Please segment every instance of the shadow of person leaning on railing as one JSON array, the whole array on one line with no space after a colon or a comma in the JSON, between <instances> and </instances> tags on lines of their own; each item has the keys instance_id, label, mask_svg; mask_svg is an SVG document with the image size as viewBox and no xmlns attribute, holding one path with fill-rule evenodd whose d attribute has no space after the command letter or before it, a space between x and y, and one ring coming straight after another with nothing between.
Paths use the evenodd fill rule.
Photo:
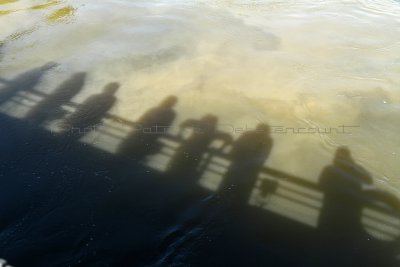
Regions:
<instances>
[{"instance_id":1,"label":"shadow of person leaning on railing","mask_svg":"<svg viewBox=\"0 0 400 267\"><path fill-rule=\"evenodd\" d=\"M181 252L183 248L191 246L190 241L199 239L201 235L207 235L218 229L218 235L228 238L232 234L238 237L246 234L247 225L251 224L251 222L243 223L245 219L246 211L249 208L248 201L258 176L262 169L271 151L273 142L270 136L269 126L266 124L259 124L254 130L246 132L237 139L232 145L232 150L225 156L231 163L221 183L217 193L205 198L201 201L194 201L189 198L176 204L178 208L183 206L184 210L180 213L187 215L178 227L167 235L159 247L160 251L166 255L163 261L167 265L172 264L174 257ZM174 159L176 168L181 167L186 168L185 164L186 160L192 168L184 171L189 173L196 167L196 163L195 159L204 153L209 152L207 147L202 147L202 145L210 143L216 137L212 134L206 137L201 136L201 134L193 134L188 140L186 144L184 143L177 150L181 150ZM184 125L196 126L203 125L205 122L201 121L188 120ZM214 118L205 116L203 120L212 125L216 122ZM226 142L231 142L231 136L222 135L223 140ZM212 253L211 245L204 250ZM185 147L193 145L187 154ZM171 254L168 252L171 247L175 247ZM193 147L197 149L194 153L192 151ZM208 262L204 258L200 262ZM186 155L195 158L185 158ZM195 195L192 191L189 195ZM232 244L226 244L228 248Z\"/></svg>"},{"instance_id":2,"label":"shadow of person leaning on railing","mask_svg":"<svg viewBox=\"0 0 400 267\"><path fill-rule=\"evenodd\" d=\"M238 208L246 206L251 193L255 185L257 178L261 171L271 151L274 142L270 136L270 129L269 125L262 123L257 126L255 130L246 132L239 137L233 144L232 150L227 157L230 159L231 163L222 181L218 190L221 195L234 203Z\"/></svg>"},{"instance_id":3,"label":"shadow of person leaning on railing","mask_svg":"<svg viewBox=\"0 0 400 267\"><path fill-rule=\"evenodd\" d=\"M220 150L232 142L232 138L229 134L218 131L217 126L218 118L213 115L207 115L199 120L191 119L184 121L180 126L180 131L179 136L183 136L182 132L186 129L191 129L192 131L190 135L187 139L184 139L176 151L168 166L166 171L168 175L175 178L180 177L186 180L190 180L191 182L195 183L200 174L198 168L204 156L210 148L211 143L215 141L222 141L223 143Z\"/></svg>"},{"instance_id":4,"label":"shadow of person leaning on railing","mask_svg":"<svg viewBox=\"0 0 400 267\"><path fill-rule=\"evenodd\" d=\"M51 120L58 119L64 116L66 112L62 109L62 105L66 104L71 103L71 99L80 92L83 88L87 74L84 72L79 72L72 75L59 86L50 94L32 108L26 116L27 120L36 125L40 124L47 120Z\"/></svg>"},{"instance_id":5,"label":"shadow of person leaning on railing","mask_svg":"<svg viewBox=\"0 0 400 267\"><path fill-rule=\"evenodd\" d=\"M318 224L320 229L327 234L331 234L336 238L342 237L346 238L354 234L361 229L361 218L362 204L359 199L362 193L362 187L365 185L371 185L373 180L369 173L355 162L352 157L349 149L345 147L339 147L336 151L333 164L324 168L319 179L319 183L324 194L323 206L320 215Z\"/></svg>"},{"instance_id":6,"label":"shadow of person leaning on railing","mask_svg":"<svg viewBox=\"0 0 400 267\"><path fill-rule=\"evenodd\" d=\"M322 256L326 266L343 266L347 264L351 266L395 266L393 252L390 243L380 242L365 231L365 226L362 222L363 214L363 209L373 203L381 200L376 192L382 192L372 186L374 180L369 173L362 167L355 162L351 155L350 150L346 147L340 147L336 151L332 164L324 168L319 179L319 185L324 194L323 204L321 208L318 224L318 230L320 234L321 248L325 247L324 252L318 254Z\"/></svg>"},{"instance_id":7,"label":"shadow of person leaning on railing","mask_svg":"<svg viewBox=\"0 0 400 267\"><path fill-rule=\"evenodd\" d=\"M176 114L173 108L176 104L178 100L175 96L169 96L162 101L159 105L147 111L140 119L133 123L134 125L134 130L122 141L117 150L117 152L120 156L137 161L140 161L149 155L157 153L162 147L158 142L160 138L166 135L176 116Z\"/></svg>"},{"instance_id":8,"label":"shadow of person leaning on railing","mask_svg":"<svg viewBox=\"0 0 400 267\"><path fill-rule=\"evenodd\" d=\"M87 99L81 104L77 107L76 111L66 118L62 123L63 132L63 136L68 137L68 139L79 139L86 134L90 132L95 131L108 111L111 109L117 100L115 96L116 92L120 86L120 84L116 82L112 82L105 86L102 93L91 96Z\"/></svg>"},{"instance_id":9,"label":"shadow of person leaning on railing","mask_svg":"<svg viewBox=\"0 0 400 267\"><path fill-rule=\"evenodd\" d=\"M0 84L5 84L5 87L0 90L0 105L8 101L12 98L16 96L20 92L25 91L29 91L35 88L40 82L43 77L46 73L48 71L53 68L57 66L58 64L54 62L49 62L39 67L32 69L21 74L12 80L7 80L0 77Z\"/></svg>"}]
</instances>

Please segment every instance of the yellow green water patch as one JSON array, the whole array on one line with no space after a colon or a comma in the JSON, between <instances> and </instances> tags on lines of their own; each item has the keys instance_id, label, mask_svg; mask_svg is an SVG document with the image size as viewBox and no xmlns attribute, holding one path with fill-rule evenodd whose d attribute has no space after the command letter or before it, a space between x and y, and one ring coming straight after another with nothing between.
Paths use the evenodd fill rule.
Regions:
<instances>
[{"instance_id":1,"label":"yellow green water patch","mask_svg":"<svg viewBox=\"0 0 400 267\"><path fill-rule=\"evenodd\" d=\"M47 20L51 22L54 22L59 20L62 19L72 16L74 13L74 8L73 8L69 6L67 7L66 7L59 9L47 17Z\"/></svg>"},{"instance_id":2,"label":"yellow green water patch","mask_svg":"<svg viewBox=\"0 0 400 267\"><path fill-rule=\"evenodd\" d=\"M44 9L51 6L56 5L61 3L61 1L57 0L53 1L51 1L45 4L37 5L31 7L31 9Z\"/></svg>"},{"instance_id":3,"label":"yellow green water patch","mask_svg":"<svg viewBox=\"0 0 400 267\"><path fill-rule=\"evenodd\" d=\"M0 16L9 14L18 11L16 10L9 10L1 11L0 9Z\"/></svg>"},{"instance_id":4,"label":"yellow green water patch","mask_svg":"<svg viewBox=\"0 0 400 267\"><path fill-rule=\"evenodd\" d=\"M0 0L0 4L6 4L16 2L19 0Z\"/></svg>"}]
</instances>

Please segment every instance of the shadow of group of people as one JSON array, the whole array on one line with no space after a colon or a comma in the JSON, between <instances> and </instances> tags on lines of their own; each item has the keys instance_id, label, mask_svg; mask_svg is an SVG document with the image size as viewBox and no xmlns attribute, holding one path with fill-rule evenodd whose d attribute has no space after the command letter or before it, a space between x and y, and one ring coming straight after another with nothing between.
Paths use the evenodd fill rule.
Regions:
<instances>
[{"instance_id":1,"label":"shadow of group of people","mask_svg":"<svg viewBox=\"0 0 400 267\"><path fill-rule=\"evenodd\" d=\"M253 129L245 132L235 139L227 133L218 130L218 118L214 115L208 114L198 119L189 119L182 122L179 127L178 139L179 143L167 165L165 175L180 182L196 184L206 169L213 149L224 155L230 162L220 184L216 194L225 204L226 208L239 217L250 207L249 200L273 148L273 141L269 125L265 123L260 123ZM324 194L317 224L319 236L323 241L336 249L342 249L341 255L332 258L332 264L340 265L351 258L351 252L355 249L362 251L375 251L366 249L365 240L374 239L366 230L362 222L364 208L368 206L369 202L380 201L370 193L377 189L373 186L373 178L367 171L354 160L348 147L338 147L334 155L332 163L324 168L318 179L318 187ZM163 147L159 141L163 138L169 139L169 129L174 121L175 113L173 108L177 101L176 97L170 95L156 107L151 109L137 121L137 127L120 145L118 151L119 155L138 161L142 160L147 156L158 153ZM278 187L276 183L265 183L262 190L271 195ZM181 236L185 236L189 226L184 226L180 231ZM361 255L357 255L351 262L361 262ZM387 251L387 255L391 255L390 249L396 250L394 245ZM198 217L204 217L204 213L200 212ZM189 129L189 134L185 133Z\"/></svg>"},{"instance_id":2,"label":"shadow of group of people","mask_svg":"<svg viewBox=\"0 0 400 267\"><path fill-rule=\"evenodd\" d=\"M244 132L237 140L233 140L232 136L218 130L218 117L212 114L208 114L199 119L188 119L179 125L180 130L178 134L179 145L168 164L166 172L170 177L181 177L195 182L204 170L211 145L218 141L222 144L217 148L221 151L230 146L230 151L227 155L230 165L219 187L220 194L233 199L236 204L246 205L257 180L273 147L273 142L268 124L262 122L253 130ZM64 118L62 123L64 135L74 139L79 139L94 127L100 124L105 116L117 101L115 94L120 86L118 82L112 82L106 85L101 93L92 95L76 107L75 111L68 115L62 106L66 104L71 104L73 99L84 87L87 74L83 72L78 72L62 83L51 93L47 95L27 113L26 119L35 125L39 125L47 121ZM363 185L371 185L373 181L370 175L352 159L350 152L346 147L337 149L333 164L324 169L319 179L320 188L325 192L324 205L320 218L320 227L328 227L333 230L344 229L361 228L360 221L362 204L356 200L362 192ZM169 131L176 117L174 108L178 101L176 96L168 96L157 106L148 110L134 124L131 133L121 142L117 150L118 155L139 162L148 156L158 153L162 147L160 139L169 135ZM44 73L58 65L51 62L20 75L12 81L0 80L7 85L0 92L0 105L23 91L32 91L40 81ZM185 130L190 132L189 136L184 137Z\"/></svg>"},{"instance_id":3,"label":"shadow of group of people","mask_svg":"<svg viewBox=\"0 0 400 267\"><path fill-rule=\"evenodd\" d=\"M218 117L212 114L207 114L201 118L184 120L179 126L179 132L177 136L178 145L169 161L165 174L177 180L189 180L195 184L206 168L210 158L212 147L218 144L215 149L225 154L230 163L219 186L217 194L231 203L238 210L246 208L251 194L273 148L273 142L269 125L265 123L260 123L252 130L246 131L235 140L230 134L218 130ZM372 176L354 161L348 148L340 147L336 151L332 164L324 168L319 178L319 186L325 195L320 213L318 228L331 239L346 242L349 238L364 231L361 220L364 201L367 197L364 193L364 188L373 185ZM102 125L102 120L117 102L116 93L121 84L114 82L108 83L101 93L92 95L76 107L75 111L69 114L62 108L63 105L72 104L72 100L84 87L87 74L83 72L74 74L48 95L41 94L44 98L27 113L26 120L35 125L41 125L45 122L62 118L63 136L76 140L82 137L98 125ZM149 156L159 153L163 147L161 139L170 137L170 130L176 118L176 113L174 109L179 99L174 96L168 96L157 105L144 113L137 121L132 123L132 130L120 144L116 152L118 156L139 163ZM55 67L55 63L50 63L24 74L12 81L0 80L7 86L0 91L0 105L23 91L32 91L39 82L43 73ZM265 188L271 192L275 189Z\"/></svg>"},{"instance_id":4,"label":"shadow of group of people","mask_svg":"<svg viewBox=\"0 0 400 267\"><path fill-rule=\"evenodd\" d=\"M91 96L82 103L77 106L75 112L68 116L62 105L73 104L72 99L84 88L87 72L79 72L74 74L62 83L52 92L49 95L34 89L39 84L46 73L59 65L53 62L49 62L42 66L33 69L19 75L12 80L0 79L0 83L5 84L0 93L0 106L22 93L35 93L43 98L26 114L26 118L32 125L40 125L47 121L57 120L63 118L62 126L64 135L78 139L98 125L107 112L112 108L116 101L115 93L120 86L118 82L112 82L106 85L101 93Z\"/></svg>"}]
</instances>

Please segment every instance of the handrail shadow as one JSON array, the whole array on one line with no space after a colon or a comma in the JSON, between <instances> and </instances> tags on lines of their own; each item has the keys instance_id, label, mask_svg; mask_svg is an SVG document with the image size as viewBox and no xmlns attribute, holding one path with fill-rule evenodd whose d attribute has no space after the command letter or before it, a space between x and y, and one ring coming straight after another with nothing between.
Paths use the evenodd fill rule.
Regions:
<instances>
[{"instance_id":1,"label":"handrail shadow","mask_svg":"<svg viewBox=\"0 0 400 267\"><path fill-rule=\"evenodd\" d=\"M239 171L240 176L245 176L248 169L231 169L241 157L233 158L231 152L236 144L226 136L222 137L226 144L216 148L211 145L217 134L214 134L204 139L192 134L189 138L165 132L149 139L141 136L134 143L148 143L157 148L151 153L143 153L132 160L125 156L131 152L131 147L123 153L119 151L110 153L91 146L82 146L77 141L82 135L75 138L68 138L68 145L76 146L77 152L87 156L80 162L74 153L65 148L65 136L44 133L42 122L47 120L40 114L40 125L31 125L34 135L23 138L33 144L29 152L44 152L53 144L58 144L62 153L53 159L45 158L60 168L65 167L55 160L68 161L73 168L95 170L100 162L114 171L114 183L128 183L119 177L134 175L151 179L156 177L149 187L151 194L174 198L171 193L180 190L179 184L193 184L192 189L186 189L189 195L198 190L207 195L214 195L216 199L222 199L221 204L226 198L226 193L221 191L228 176L232 180L244 177L235 177ZM327 230L321 230L319 216L326 208L328 191L321 186L321 182L313 182L309 179L285 172L263 164L271 150L272 140L267 141L267 146L261 160L262 164L247 165L255 168L251 174L253 180L239 200L243 203L243 211L236 207L235 213L239 214L240 220L246 220L247 216L240 216L251 211L259 221L280 228L274 235L285 235L284 230L279 227L278 223L274 225L273 220L306 231L298 236L306 237L308 233L318 240L314 243L330 240L331 236L324 235ZM356 229L348 238L362 239L367 238L373 239L370 243L378 244L388 250L400 251L400 229L393 219L400 219L400 202L398 198L384 191L380 191L373 187L358 188L350 198L361 205L356 205L368 210L362 213L362 217L356 216L359 221L366 220L361 229ZM83 127L99 124L97 133L124 143L128 138L138 138L135 134L138 125L150 125L160 121L152 115L169 112L167 117L162 120L166 127L171 125L175 115L172 107L177 99L171 99L150 110L141 118L142 122L134 122L108 112L116 99L113 95L119 84L114 83L110 94L101 93L80 104L74 103L71 99L74 94L69 95L67 100L62 103L62 113L68 118L78 119L82 117L82 106L90 102L94 105L99 99L106 104L90 122L76 123ZM8 101L12 101L28 109L50 96L31 87L28 91L16 92L6 91ZM190 170L180 173L168 173L168 165L180 153L181 158L187 151L191 152L185 164ZM14 157L19 167L27 169L26 173L18 173L24 178L30 179L35 169L34 163ZM146 159L160 155L165 157L164 168L158 170L157 174L143 175L155 171ZM178 188L166 193L162 186L157 186L157 179L168 181L172 176L174 180L167 186ZM21 125L26 124L29 118L24 118L15 123L9 119L8 125L17 125L16 131L25 132ZM135 184L139 188L133 190L138 195L153 203L139 185ZM78 189L81 194L86 193L97 186L92 182L87 182L89 186ZM201 149L199 153L191 151L191 145L200 143ZM213 184L207 187L203 184L214 175ZM261 230L269 234L277 229L265 229L260 225ZM206 212L199 208L199 216L204 218ZM42 194L51 189L51 185L38 193ZM48 165L42 165L42 172L46 173ZM69 175L76 174L75 171L68 170ZM344 242L342 238L338 244L345 246ZM54 143L46 145L48 140ZM383 236L388 240L379 240ZM100 209L95 212L103 214ZM177 198L176 202L184 202ZM224 136L218 132L218 137ZM5 159L11 155L4 155ZM192 159L197 161L193 165ZM18 180L15 187L19 187Z\"/></svg>"}]
</instances>

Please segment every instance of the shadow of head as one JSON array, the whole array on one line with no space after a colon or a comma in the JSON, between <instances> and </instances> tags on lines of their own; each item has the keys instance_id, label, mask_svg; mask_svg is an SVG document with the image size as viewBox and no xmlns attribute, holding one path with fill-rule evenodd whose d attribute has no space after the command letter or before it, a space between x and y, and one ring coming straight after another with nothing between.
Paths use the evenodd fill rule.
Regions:
<instances>
[{"instance_id":1,"label":"shadow of head","mask_svg":"<svg viewBox=\"0 0 400 267\"><path fill-rule=\"evenodd\" d=\"M258 124L256 128L256 132L265 133L263 134L269 135L270 133L270 126L268 124L264 123L259 123L261 124Z\"/></svg>"},{"instance_id":2,"label":"shadow of head","mask_svg":"<svg viewBox=\"0 0 400 267\"><path fill-rule=\"evenodd\" d=\"M171 95L166 98L161 102L160 106L166 108L170 108L174 107L178 100L177 97Z\"/></svg>"},{"instance_id":3,"label":"shadow of head","mask_svg":"<svg viewBox=\"0 0 400 267\"><path fill-rule=\"evenodd\" d=\"M351 165L355 162L354 161L351 155L351 152L347 147L343 146L341 147L340 147L336 150L335 155L333 161L334 165L338 166L347 165Z\"/></svg>"},{"instance_id":4,"label":"shadow of head","mask_svg":"<svg viewBox=\"0 0 400 267\"><path fill-rule=\"evenodd\" d=\"M120 86L120 84L116 82L113 82L108 84L104 87L103 92L105 94L110 95L114 95Z\"/></svg>"}]
</instances>

